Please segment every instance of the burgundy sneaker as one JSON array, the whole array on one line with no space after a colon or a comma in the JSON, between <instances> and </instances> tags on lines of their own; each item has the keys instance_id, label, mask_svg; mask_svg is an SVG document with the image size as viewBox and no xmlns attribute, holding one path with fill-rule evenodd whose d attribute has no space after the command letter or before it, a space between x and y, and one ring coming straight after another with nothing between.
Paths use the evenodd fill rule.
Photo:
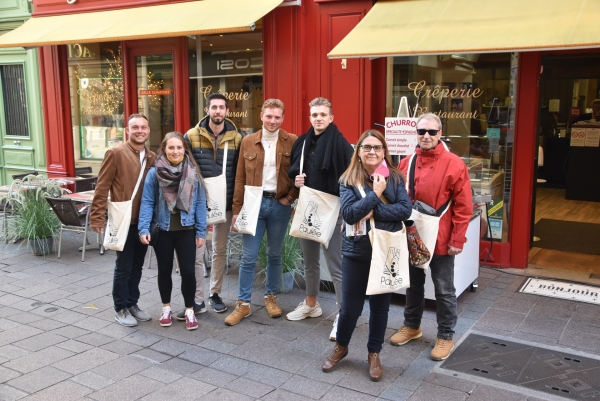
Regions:
<instances>
[{"instance_id":1,"label":"burgundy sneaker","mask_svg":"<svg viewBox=\"0 0 600 401\"><path fill-rule=\"evenodd\" d=\"M171 309L166 310L164 307L159 321L160 326L167 327L172 325L172 316L171 318L172 313Z\"/></svg>"},{"instance_id":2,"label":"burgundy sneaker","mask_svg":"<svg viewBox=\"0 0 600 401\"><path fill-rule=\"evenodd\" d=\"M190 330L194 330L198 328L198 322L193 311L189 312L186 311L185 315L186 319L186 329L192 331Z\"/></svg>"}]
</instances>

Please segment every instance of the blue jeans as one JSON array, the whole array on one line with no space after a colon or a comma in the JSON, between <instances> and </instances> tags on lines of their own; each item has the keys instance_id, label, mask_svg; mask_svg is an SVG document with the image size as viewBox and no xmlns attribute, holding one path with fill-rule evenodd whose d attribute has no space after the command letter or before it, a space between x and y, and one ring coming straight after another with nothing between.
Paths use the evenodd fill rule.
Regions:
<instances>
[{"instance_id":1,"label":"blue jeans","mask_svg":"<svg viewBox=\"0 0 600 401\"><path fill-rule=\"evenodd\" d=\"M456 291L454 285L454 256L433 254L429 269L435 289L436 307L436 313L438 328L438 332L437 337L441 339L452 339L455 332L454 330L457 320L457 306ZM406 305L404 315L405 319L404 326L417 330L420 326L424 308L424 304L425 298L424 294L425 274L423 270L417 267L409 266L410 283L410 287L406 289Z\"/></svg>"},{"instance_id":2,"label":"blue jeans","mask_svg":"<svg viewBox=\"0 0 600 401\"><path fill-rule=\"evenodd\" d=\"M142 269L148 246L143 244L139 241L137 223L130 226L127 239L123 250L116 252L117 257L114 272L112 296L113 294L114 307L117 312L125 308L129 308L137 304L140 295L139 286L142 274Z\"/></svg>"},{"instance_id":3,"label":"blue jeans","mask_svg":"<svg viewBox=\"0 0 600 401\"><path fill-rule=\"evenodd\" d=\"M371 261L358 259L345 256L342 259L342 301L338 324L336 342L343 346L348 346L358 319L362 313L364 305ZM369 330L367 348L369 353L379 353L383 345L388 318L391 293L382 294L369 296L369 306L370 310L369 323Z\"/></svg>"},{"instance_id":4,"label":"blue jeans","mask_svg":"<svg viewBox=\"0 0 600 401\"><path fill-rule=\"evenodd\" d=\"M262 238L266 229L267 241L267 254L266 283L265 295L277 293L282 273L282 248L291 214L291 206L282 204L273 198L263 197L257 223L255 236L248 234L243 234L242 242L243 246L242 258L240 264L239 277L238 300L250 303L256 264Z\"/></svg>"}]
</instances>

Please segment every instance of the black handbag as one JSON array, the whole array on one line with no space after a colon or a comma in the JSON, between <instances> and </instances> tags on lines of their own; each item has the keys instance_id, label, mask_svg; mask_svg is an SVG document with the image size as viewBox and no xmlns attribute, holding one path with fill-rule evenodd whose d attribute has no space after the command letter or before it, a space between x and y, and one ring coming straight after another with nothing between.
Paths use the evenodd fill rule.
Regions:
<instances>
[{"instance_id":1,"label":"black handbag","mask_svg":"<svg viewBox=\"0 0 600 401\"><path fill-rule=\"evenodd\" d=\"M155 248L158 243L160 229L159 228L159 224L156 222L150 225L150 233L151 237L149 245Z\"/></svg>"}]
</instances>

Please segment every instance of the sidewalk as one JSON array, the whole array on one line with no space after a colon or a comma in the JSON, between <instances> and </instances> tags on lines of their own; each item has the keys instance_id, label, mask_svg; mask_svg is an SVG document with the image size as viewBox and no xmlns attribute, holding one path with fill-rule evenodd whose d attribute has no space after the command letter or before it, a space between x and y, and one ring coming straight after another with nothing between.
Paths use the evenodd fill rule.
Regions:
<instances>
[{"instance_id":1,"label":"sidewalk","mask_svg":"<svg viewBox=\"0 0 600 401\"><path fill-rule=\"evenodd\" d=\"M322 293L319 300L324 312L321 318L290 322L282 318L270 319L264 309L262 283L257 281L252 300L252 315L236 326L228 327L222 322L234 306L237 292L237 259L224 280L223 298L230 310L219 315L211 310L198 316L200 329L188 333L183 323L175 321L171 327L161 328L157 322L161 309L156 279L156 261L150 269L144 268L139 306L153 316L153 322L142 322L132 329L115 323L111 292L115 255L111 250L102 256L96 251L86 251L86 262L76 251L81 237L65 235L61 260L53 253L45 258L32 256L24 246L0 244L0 400L224 400L376 400L547 400L553 398L547 394L492 382L483 382L471 376L443 369L428 357L436 332L434 304L427 303L423 324L423 337L402 347L395 347L386 342L381 353L384 374L381 382L373 383L368 379L367 362L368 302L360 319L349 348L349 354L334 372L324 374L320 366L334 344L328 339L336 309L334 294ZM600 306L518 293L525 278L489 269L481 269L478 292L465 292L459 298L459 318L454 339L458 341L470 332L535 344L600 359ZM403 319L403 296L396 296L390 309L387 339L401 326ZM285 313L294 309L304 297L303 289L296 289L277 298ZM179 276L174 274L173 310L182 308Z\"/></svg>"}]
</instances>

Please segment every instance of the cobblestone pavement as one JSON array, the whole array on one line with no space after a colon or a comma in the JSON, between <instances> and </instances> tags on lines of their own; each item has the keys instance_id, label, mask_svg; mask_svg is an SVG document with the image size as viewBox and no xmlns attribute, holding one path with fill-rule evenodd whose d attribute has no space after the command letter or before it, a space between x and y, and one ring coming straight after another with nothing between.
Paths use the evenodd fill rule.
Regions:
<instances>
[{"instance_id":1,"label":"cobblestone pavement","mask_svg":"<svg viewBox=\"0 0 600 401\"><path fill-rule=\"evenodd\" d=\"M336 371L326 374L321 371L321 364L333 345L328 339L336 309L334 295L326 292L320 294L323 317L296 322L269 318L263 304L263 284L258 278L252 300L252 315L235 327L226 327L223 321L234 305L237 291L237 271L234 266L225 279L222 296L230 310L219 315L211 310L199 316L199 329L189 333L182 322L175 321L171 327L163 328L158 323L161 305L156 282L156 263L144 268L139 306L151 314L154 320L129 329L115 322L111 295L114 252L99 255L97 251L87 251L85 263L76 251L81 237L72 235L63 240L63 258L31 256L25 246L5 245L0 246L0 400L202 400L372 400L546 400L552 398L547 394L478 379L442 369L428 357L436 332L434 303L428 304L423 323L423 337L402 347L395 347L386 342L381 353L384 374L381 382L373 383L368 379L366 346L369 314L367 302L349 348L349 354ZM490 269L481 269L478 292L465 292L459 298L459 316L455 341L474 332L546 346L600 359L600 306L517 293L525 278ZM403 297L398 296L390 310L387 339L402 325ZM291 292L277 297L286 314L303 300L303 290L296 288ZM182 306L178 276L174 274L173 309L177 312Z\"/></svg>"}]
</instances>

